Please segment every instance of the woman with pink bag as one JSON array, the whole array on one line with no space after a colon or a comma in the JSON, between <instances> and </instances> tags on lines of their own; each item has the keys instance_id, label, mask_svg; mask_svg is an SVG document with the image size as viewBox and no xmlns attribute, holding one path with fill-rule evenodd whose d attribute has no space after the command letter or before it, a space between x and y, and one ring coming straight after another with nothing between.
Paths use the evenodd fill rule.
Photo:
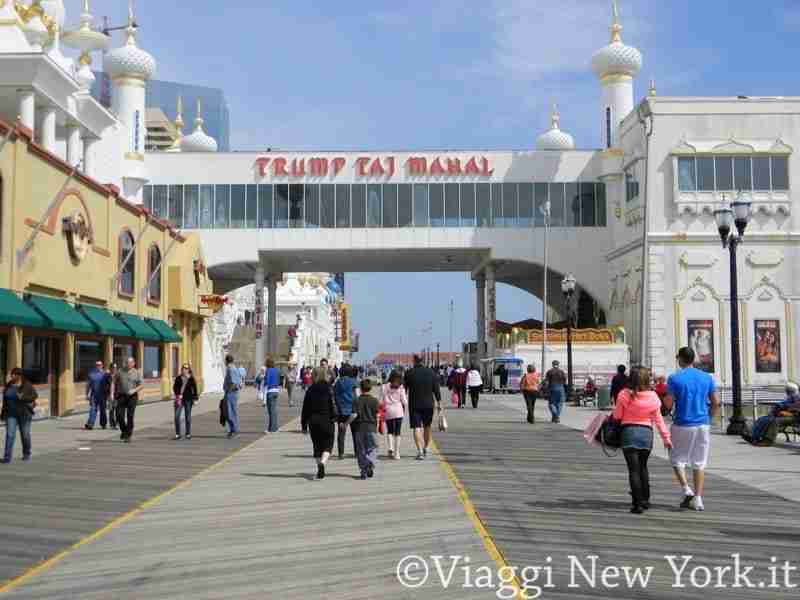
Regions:
<instances>
[{"instance_id":1,"label":"woman with pink bag","mask_svg":"<svg viewBox=\"0 0 800 600\"><path fill-rule=\"evenodd\" d=\"M398 371L393 371L390 375L387 383L382 386L381 391L382 398L381 409L384 415L388 445L388 457L396 460L400 460L400 444L402 423L407 410L407 398L402 376Z\"/></svg>"}]
</instances>

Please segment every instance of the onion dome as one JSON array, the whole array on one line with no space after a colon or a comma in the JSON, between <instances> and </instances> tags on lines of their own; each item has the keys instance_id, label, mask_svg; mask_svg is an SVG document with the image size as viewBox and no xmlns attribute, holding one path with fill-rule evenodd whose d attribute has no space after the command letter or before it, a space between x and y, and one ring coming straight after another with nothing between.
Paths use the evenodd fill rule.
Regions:
<instances>
[{"instance_id":1,"label":"onion dome","mask_svg":"<svg viewBox=\"0 0 800 600\"><path fill-rule=\"evenodd\" d=\"M592 68L598 78L602 79L606 77L617 75L635 77L640 71L642 64L642 56L638 49L624 44L621 38L622 26L619 21L619 15L616 0L613 1L613 23L611 29L611 40L609 44L595 53L592 59Z\"/></svg>"},{"instance_id":2,"label":"onion dome","mask_svg":"<svg viewBox=\"0 0 800 600\"><path fill-rule=\"evenodd\" d=\"M212 137L207 135L203 129L204 120L201 115L201 103L198 98L197 107L197 116L195 120L195 129L193 133L187 136L182 138L180 148L182 152L216 152L218 148L218 144Z\"/></svg>"},{"instance_id":3,"label":"onion dome","mask_svg":"<svg viewBox=\"0 0 800 600\"><path fill-rule=\"evenodd\" d=\"M548 151L566 151L575 149L575 145L573 137L559 128L560 116L556 105L554 104L551 116L551 129L547 131L538 137L536 143L537 150Z\"/></svg>"},{"instance_id":4,"label":"onion dome","mask_svg":"<svg viewBox=\"0 0 800 600\"><path fill-rule=\"evenodd\" d=\"M105 57L104 69L112 78L125 77L147 80L154 75L156 68L156 62L152 55L138 47L136 41L136 27L132 10L130 10L128 26L126 30L127 38L126 44L109 52Z\"/></svg>"}]
</instances>

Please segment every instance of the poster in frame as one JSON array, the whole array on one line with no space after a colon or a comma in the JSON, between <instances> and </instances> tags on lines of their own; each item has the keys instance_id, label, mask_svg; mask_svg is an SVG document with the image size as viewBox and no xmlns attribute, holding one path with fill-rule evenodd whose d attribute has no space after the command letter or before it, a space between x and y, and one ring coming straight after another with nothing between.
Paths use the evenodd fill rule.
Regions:
<instances>
[{"instance_id":1,"label":"poster in frame","mask_svg":"<svg viewBox=\"0 0 800 600\"><path fill-rule=\"evenodd\" d=\"M755 365L757 373L780 373L782 370L780 321L776 319L756 319L754 323Z\"/></svg>"},{"instance_id":2,"label":"poster in frame","mask_svg":"<svg viewBox=\"0 0 800 600\"><path fill-rule=\"evenodd\" d=\"M687 334L688 346L695 352L695 367L707 373L715 373L714 321L713 320L687 320Z\"/></svg>"}]
</instances>

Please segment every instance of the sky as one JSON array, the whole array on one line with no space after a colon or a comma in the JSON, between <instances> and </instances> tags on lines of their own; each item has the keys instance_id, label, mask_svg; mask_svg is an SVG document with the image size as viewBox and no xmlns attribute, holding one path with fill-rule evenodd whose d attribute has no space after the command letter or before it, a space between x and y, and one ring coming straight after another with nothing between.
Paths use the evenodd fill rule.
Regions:
<instances>
[{"instance_id":1,"label":"sky","mask_svg":"<svg viewBox=\"0 0 800 600\"><path fill-rule=\"evenodd\" d=\"M550 105L558 102L562 128L573 134L580 149L600 146L600 87L589 67L592 54L610 41L611 0L348 0L341 2L298 0L136 0L140 44L158 59L158 78L224 89L230 107L232 149L280 148L285 150L532 149L537 136L549 127ZM634 91L637 99L644 96L653 78L659 95L779 95L800 96L800 83L795 62L800 54L800 0L619 0L624 42L641 50L645 62ZM347 274L347 297L353 308L353 326L361 335L361 359L383 351L417 351L432 342L450 345L449 300L455 300L455 345L475 340L475 290L467 274L358 274ZM541 303L528 294L499 284L497 300L498 319L512 321L541 316ZM90 9L99 18L108 15L114 23L125 22L126 0L92 0ZM82 0L66 0L70 24L78 21ZM433 321L433 334L421 332Z\"/></svg>"}]
</instances>

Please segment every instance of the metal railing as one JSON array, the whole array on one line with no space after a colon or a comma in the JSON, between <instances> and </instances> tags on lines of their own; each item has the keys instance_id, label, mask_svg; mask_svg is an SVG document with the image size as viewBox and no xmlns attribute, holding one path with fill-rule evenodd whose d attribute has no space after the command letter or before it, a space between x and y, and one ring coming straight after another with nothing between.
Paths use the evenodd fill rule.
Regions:
<instances>
[{"instance_id":1,"label":"metal railing","mask_svg":"<svg viewBox=\"0 0 800 600\"><path fill-rule=\"evenodd\" d=\"M746 419L750 418L754 421L767 413L772 406L784 400L786 396L783 386L754 386L742 388L742 411ZM724 432L727 427L727 421L733 410L733 392L731 387L719 387L718 391L721 403L721 409L719 423L720 429Z\"/></svg>"}]
</instances>

